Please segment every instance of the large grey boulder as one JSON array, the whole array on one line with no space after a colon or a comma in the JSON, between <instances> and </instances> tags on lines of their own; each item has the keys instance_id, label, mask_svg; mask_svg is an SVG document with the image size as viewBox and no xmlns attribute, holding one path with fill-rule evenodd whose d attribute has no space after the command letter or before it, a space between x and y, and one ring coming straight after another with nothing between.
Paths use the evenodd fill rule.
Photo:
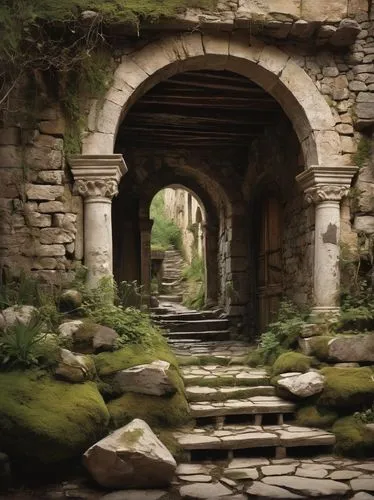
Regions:
<instances>
[{"instance_id":1,"label":"large grey boulder","mask_svg":"<svg viewBox=\"0 0 374 500\"><path fill-rule=\"evenodd\" d=\"M151 395L161 396L175 393L176 389L168 376L167 370L169 369L170 365L167 361L157 360L149 364L139 365L117 372L113 381L113 386L116 391L121 393L128 392L133 392Z\"/></svg>"},{"instance_id":2,"label":"large grey boulder","mask_svg":"<svg viewBox=\"0 0 374 500\"><path fill-rule=\"evenodd\" d=\"M56 377L74 383L84 382L85 380L92 379L95 373L95 369L93 361L86 356L72 353L70 350L64 349L60 349L60 359L55 371Z\"/></svg>"},{"instance_id":3,"label":"large grey boulder","mask_svg":"<svg viewBox=\"0 0 374 500\"><path fill-rule=\"evenodd\" d=\"M14 325L17 323L21 323L27 325L31 320L37 313L37 309L33 306L29 305L16 305L7 308L2 311L3 316L6 328Z\"/></svg>"},{"instance_id":4,"label":"large grey boulder","mask_svg":"<svg viewBox=\"0 0 374 500\"><path fill-rule=\"evenodd\" d=\"M277 382L279 386L286 388L290 392L295 395L299 397L308 397L323 391L324 385L324 376L317 372L311 371L306 373L282 378Z\"/></svg>"},{"instance_id":5,"label":"large grey boulder","mask_svg":"<svg viewBox=\"0 0 374 500\"><path fill-rule=\"evenodd\" d=\"M336 361L345 362L374 362L374 333L368 334L358 334L351 337L340 336L333 339L329 342L328 348L329 358L330 358Z\"/></svg>"},{"instance_id":6,"label":"large grey boulder","mask_svg":"<svg viewBox=\"0 0 374 500\"><path fill-rule=\"evenodd\" d=\"M123 489L129 489L140 488L144 489L164 487L169 484L173 477L176 467L176 463L172 455L156 436L145 422L139 419L135 419L129 424L117 430L88 449L84 455L84 464L97 483L106 488Z\"/></svg>"},{"instance_id":7,"label":"large grey boulder","mask_svg":"<svg viewBox=\"0 0 374 500\"><path fill-rule=\"evenodd\" d=\"M106 351L112 351L115 347L115 343L119 336L116 331L108 327L86 321L78 320L74 320L63 323L58 327L58 331L61 338L72 343L75 350L81 352L88 353Z\"/></svg>"}]
</instances>

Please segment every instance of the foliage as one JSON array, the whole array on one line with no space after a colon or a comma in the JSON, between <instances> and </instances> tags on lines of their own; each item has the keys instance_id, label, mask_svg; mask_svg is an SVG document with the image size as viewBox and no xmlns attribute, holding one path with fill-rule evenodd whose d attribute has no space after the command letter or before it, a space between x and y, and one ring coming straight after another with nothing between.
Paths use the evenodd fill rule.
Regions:
<instances>
[{"instance_id":1,"label":"foliage","mask_svg":"<svg viewBox=\"0 0 374 500\"><path fill-rule=\"evenodd\" d=\"M367 423L373 423L374 425L374 402L371 407L361 412L357 412L353 415L358 421L366 424Z\"/></svg>"},{"instance_id":2,"label":"foliage","mask_svg":"<svg viewBox=\"0 0 374 500\"><path fill-rule=\"evenodd\" d=\"M94 383L73 384L56 380L45 372L34 370L27 371L14 371L0 373L0 391L1 395L0 416L0 448L12 457L39 461L45 463L51 463L77 456L82 453L105 434L109 418L108 411L101 396Z\"/></svg>"},{"instance_id":3,"label":"foliage","mask_svg":"<svg viewBox=\"0 0 374 500\"><path fill-rule=\"evenodd\" d=\"M337 413L326 408L314 406L305 406L300 408L299 408L296 414L296 424L303 426L308 426L320 428L328 428L332 426L334 422L338 419L338 413Z\"/></svg>"},{"instance_id":4,"label":"foliage","mask_svg":"<svg viewBox=\"0 0 374 500\"><path fill-rule=\"evenodd\" d=\"M183 298L183 303L186 307L199 310L204 308L205 302L205 270L204 261L202 257L198 255L196 251L195 251L190 264L183 269L182 274L182 278L186 283L185 292Z\"/></svg>"},{"instance_id":5,"label":"foliage","mask_svg":"<svg viewBox=\"0 0 374 500\"><path fill-rule=\"evenodd\" d=\"M318 400L319 405L331 408L354 409L358 409L372 402L374 398L374 382L373 371L370 367L352 368L346 368L327 367L320 370L325 379L324 389Z\"/></svg>"},{"instance_id":6,"label":"foliage","mask_svg":"<svg viewBox=\"0 0 374 500\"><path fill-rule=\"evenodd\" d=\"M135 305L140 307L142 304L142 293L143 285L139 285L136 279L130 282L127 281L123 281L119 283L117 292L118 300L121 306L125 307L133 306Z\"/></svg>"},{"instance_id":7,"label":"foliage","mask_svg":"<svg viewBox=\"0 0 374 500\"><path fill-rule=\"evenodd\" d=\"M335 337L323 335L321 336L312 337L309 341L310 348L311 350L311 354L318 358L319 360L323 361L327 361L329 357L329 342Z\"/></svg>"},{"instance_id":8,"label":"foliage","mask_svg":"<svg viewBox=\"0 0 374 500\"><path fill-rule=\"evenodd\" d=\"M304 373L308 371L312 364L312 358L301 353L297 352L290 351L282 354L277 358L272 367L272 374L277 375L288 372L300 372Z\"/></svg>"},{"instance_id":9,"label":"foliage","mask_svg":"<svg viewBox=\"0 0 374 500\"><path fill-rule=\"evenodd\" d=\"M357 284L356 289L351 291L351 293L343 293L341 299L341 314L338 322L336 326L337 330L351 330L362 331L374 328L374 292L372 286L365 279L360 279Z\"/></svg>"},{"instance_id":10,"label":"foliage","mask_svg":"<svg viewBox=\"0 0 374 500\"><path fill-rule=\"evenodd\" d=\"M306 318L306 312L301 310L294 304L288 300L283 300L280 305L277 320L269 325L266 331L261 335L258 348L258 353L262 363L267 364L274 362L277 357L285 351L293 348L296 344L303 325Z\"/></svg>"},{"instance_id":11,"label":"foliage","mask_svg":"<svg viewBox=\"0 0 374 500\"><path fill-rule=\"evenodd\" d=\"M335 435L337 440L335 449L339 453L354 457L359 457L372 456L374 445L374 432L366 427L363 423L358 421L354 416L347 416L336 421L332 429L332 430Z\"/></svg>"},{"instance_id":12,"label":"foliage","mask_svg":"<svg viewBox=\"0 0 374 500\"><path fill-rule=\"evenodd\" d=\"M370 157L372 148L371 140L370 138L363 135L362 135L358 144L356 152L352 155L352 159L353 163L354 164L361 168L363 167Z\"/></svg>"},{"instance_id":13,"label":"foliage","mask_svg":"<svg viewBox=\"0 0 374 500\"><path fill-rule=\"evenodd\" d=\"M182 235L181 230L172 219L168 217L165 211L164 196L164 191L159 191L153 199L150 209L150 217L154 220L151 237L151 243L152 249L162 250L166 250L171 247L181 251L182 247Z\"/></svg>"},{"instance_id":14,"label":"foliage","mask_svg":"<svg viewBox=\"0 0 374 500\"><path fill-rule=\"evenodd\" d=\"M39 317L35 316L26 324L19 322L8 328L0 336L0 363L6 368L20 368L24 369L33 366L45 366L53 364L57 362L59 350L57 339L54 335L48 334L43 332L43 323Z\"/></svg>"},{"instance_id":15,"label":"foliage","mask_svg":"<svg viewBox=\"0 0 374 500\"><path fill-rule=\"evenodd\" d=\"M39 317L46 325L50 331L54 331L62 318L56 306L60 292L59 288L45 285L41 286L40 282L22 270L18 277L5 275L2 283L0 287L0 309L4 309L16 305L33 305L39 309Z\"/></svg>"}]
</instances>

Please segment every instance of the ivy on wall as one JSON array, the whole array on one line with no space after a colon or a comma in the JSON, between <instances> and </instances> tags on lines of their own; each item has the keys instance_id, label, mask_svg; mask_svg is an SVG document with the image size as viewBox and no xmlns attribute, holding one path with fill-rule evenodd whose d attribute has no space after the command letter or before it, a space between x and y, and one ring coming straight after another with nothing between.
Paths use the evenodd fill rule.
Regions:
<instances>
[{"instance_id":1,"label":"ivy on wall","mask_svg":"<svg viewBox=\"0 0 374 500\"><path fill-rule=\"evenodd\" d=\"M14 94L24 95L21 90L34 84L38 90L31 96L34 100L45 98L48 93L53 93L53 100L61 102L68 122L67 145L70 152L77 152L80 146L78 130L81 126L81 94L88 98L100 98L109 84L114 65L113 56L118 41L111 31L111 26L121 24L135 26L138 35L143 21L154 22L163 17L172 17L190 7L214 8L217 0L2 0L0 6L0 117L3 124L11 112L17 112L27 104L14 106Z\"/></svg>"}]
</instances>

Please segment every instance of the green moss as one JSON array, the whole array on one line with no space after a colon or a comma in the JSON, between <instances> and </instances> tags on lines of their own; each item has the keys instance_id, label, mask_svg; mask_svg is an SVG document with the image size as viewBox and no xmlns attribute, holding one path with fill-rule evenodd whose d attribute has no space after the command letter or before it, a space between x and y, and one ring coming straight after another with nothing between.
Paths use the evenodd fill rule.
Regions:
<instances>
[{"instance_id":1,"label":"green moss","mask_svg":"<svg viewBox=\"0 0 374 500\"><path fill-rule=\"evenodd\" d=\"M359 142L357 146L357 151L352 155L352 159L353 163L359 167L361 169L370 158L371 153L372 145L370 138L362 135Z\"/></svg>"},{"instance_id":2,"label":"green moss","mask_svg":"<svg viewBox=\"0 0 374 500\"><path fill-rule=\"evenodd\" d=\"M319 398L318 403L322 406L334 408L342 408L357 409L364 405L371 404L374 398L374 388L373 371L369 367L355 368L337 368L332 367L328 368L323 368L321 371L325 378L325 384L323 392Z\"/></svg>"},{"instance_id":3,"label":"green moss","mask_svg":"<svg viewBox=\"0 0 374 500\"><path fill-rule=\"evenodd\" d=\"M169 362L173 366L177 366L177 362L167 343L162 338L157 342L155 342L150 345L136 344L130 344L123 348L113 352L105 352L92 356L96 367L97 372L100 377L104 377L112 374L118 371L132 367L137 365L150 363L158 359Z\"/></svg>"},{"instance_id":4,"label":"green moss","mask_svg":"<svg viewBox=\"0 0 374 500\"><path fill-rule=\"evenodd\" d=\"M374 432L358 421L352 415L338 420L333 426L332 430L336 437L336 451L341 454L349 456L357 457L372 456L374 447Z\"/></svg>"},{"instance_id":5,"label":"green moss","mask_svg":"<svg viewBox=\"0 0 374 500\"><path fill-rule=\"evenodd\" d=\"M56 380L44 372L34 371L0 373L0 392L1 396L0 415L0 448L11 456L18 458L36 460L46 463L67 459L78 455L104 435L109 421L109 414L104 402L94 383L72 384Z\"/></svg>"},{"instance_id":6,"label":"green moss","mask_svg":"<svg viewBox=\"0 0 374 500\"><path fill-rule=\"evenodd\" d=\"M318 336L310 339L310 346L312 355L316 356L319 360L326 361L329 357L329 350L328 348L329 342L335 337L331 336Z\"/></svg>"},{"instance_id":7,"label":"green moss","mask_svg":"<svg viewBox=\"0 0 374 500\"><path fill-rule=\"evenodd\" d=\"M177 359L180 366L204 366L212 364L217 365L223 366L227 366L231 364L234 359L229 357L225 358L213 356L177 356Z\"/></svg>"},{"instance_id":8,"label":"green moss","mask_svg":"<svg viewBox=\"0 0 374 500\"><path fill-rule=\"evenodd\" d=\"M123 438L125 438L126 444L128 446L132 446L136 444L143 435L144 433L143 429L132 429L134 430L129 430L124 432L122 435Z\"/></svg>"},{"instance_id":9,"label":"green moss","mask_svg":"<svg viewBox=\"0 0 374 500\"><path fill-rule=\"evenodd\" d=\"M152 427L158 427L162 428L169 427L174 428L186 424L189 420L189 407L185 396L183 382L180 376L175 368L171 368L168 373L169 377L177 389L176 393L170 397L164 397L144 395L135 393L127 393L120 397L113 400L108 403L108 408L111 418L112 426L117 428L128 423L135 418L139 418L144 420Z\"/></svg>"},{"instance_id":10,"label":"green moss","mask_svg":"<svg viewBox=\"0 0 374 500\"><path fill-rule=\"evenodd\" d=\"M280 355L276 360L272 368L272 375L276 375L288 372L300 372L304 373L308 371L312 364L312 358L301 353L292 351L290 351Z\"/></svg>"},{"instance_id":11,"label":"green moss","mask_svg":"<svg viewBox=\"0 0 374 500\"><path fill-rule=\"evenodd\" d=\"M238 379L234 376L227 376L229 375L212 378L203 378L205 377L189 379L190 380L186 381L186 385L190 385L204 387L213 387L211 388L226 386L232 387L237 386L239 387L244 386L255 386L259 385L259 380L254 378L242 379ZM260 383L267 383L262 378Z\"/></svg>"},{"instance_id":12,"label":"green moss","mask_svg":"<svg viewBox=\"0 0 374 500\"><path fill-rule=\"evenodd\" d=\"M303 426L308 426L320 428L327 428L331 427L333 423L337 420L338 414L325 408L319 408L315 406L305 406L297 410L296 417L296 424Z\"/></svg>"}]
</instances>

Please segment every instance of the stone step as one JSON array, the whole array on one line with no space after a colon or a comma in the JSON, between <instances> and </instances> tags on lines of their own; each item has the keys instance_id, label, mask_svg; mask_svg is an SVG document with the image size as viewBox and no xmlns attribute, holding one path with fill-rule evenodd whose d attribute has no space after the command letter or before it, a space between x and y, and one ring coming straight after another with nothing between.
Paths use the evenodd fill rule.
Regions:
<instances>
[{"instance_id":1,"label":"stone step","mask_svg":"<svg viewBox=\"0 0 374 500\"><path fill-rule=\"evenodd\" d=\"M253 415L274 414L281 415L294 412L296 408L295 404L284 400L276 396L254 396L243 399L229 399L225 401L216 402L202 401L190 404L191 415L193 418L212 417L223 417L231 415Z\"/></svg>"},{"instance_id":2,"label":"stone step","mask_svg":"<svg viewBox=\"0 0 374 500\"><path fill-rule=\"evenodd\" d=\"M166 320L163 318L160 322L160 326L167 329L171 332L197 332L214 331L218 331L227 330L230 324L227 319L198 319L193 321L185 320Z\"/></svg>"},{"instance_id":3,"label":"stone step","mask_svg":"<svg viewBox=\"0 0 374 500\"><path fill-rule=\"evenodd\" d=\"M330 447L335 444L335 437L332 433L319 429L304 427L298 427L290 425L259 426L255 425L251 426L245 425L235 425L231 426L225 426L220 429L198 429L174 432L174 436L182 449L190 452L196 450L233 450L271 447L276 449L276 458L285 458L287 448L300 447L309 447L313 446L317 447L326 446Z\"/></svg>"},{"instance_id":4,"label":"stone step","mask_svg":"<svg viewBox=\"0 0 374 500\"><path fill-rule=\"evenodd\" d=\"M214 311L193 311L186 313L180 313L176 314L172 313L166 313L159 317L155 315L152 317L157 320L159 319L165 321L177 321L181 320L186 321L194 321L210 319L216 319L217 312L213 310ZM150 312L153 312L152 308Z\"/></svg>"},{"instance_id":5,"label":"stone step","mask_svg":"<svg viewBox=\"0 0 374 500\"><path fill-rule=\"evenodd\" d=\"M178 303L182 301L182 296L180 295L159 295L159 300L168 303L166 302Z\"/></svg>"},{"instance_id":6,"label":"stone step","mask_svg":"<svg viewBox=\"0 0 374 500\"><path fill-rule=\"evenodd\" d=\"M191 385L186 387L186 391L187 399L191 402L208 401L212 402L217 401L222 401L235 398L242 399L245 397L260 396L275 396L275 387L270 385L256 386L225 386L214 388L215 387L197 386Z\"/></svg>"},{"instance_id":7,"label":"stone step","mask_svg":"<svg viewBox=\"0 0 374 500\"><path fill-rule=\"evenodd\" d=\"M218 387L229 386L233 387L244 386L249 387L269 385L270 378L265 370L241 365L220 366L218 365L208 364L204 366L181 366L181 372L186 386L195 385L210 387Z\"/></svg>"},{"instance_id":8,"label":"stone step","mask_svg":"<svg viewBox=\"0 0 374 500\"><path fill-rule=\"evenodd\" d=\"M214 330L212 331L178 331L166 332L163 334L171 340L180 339L194 339L209 340L213 340L222 341L230 339L230 330ZM166 328L162 325L158 325L162 328Z\"/></svg>"}]
</instances>

